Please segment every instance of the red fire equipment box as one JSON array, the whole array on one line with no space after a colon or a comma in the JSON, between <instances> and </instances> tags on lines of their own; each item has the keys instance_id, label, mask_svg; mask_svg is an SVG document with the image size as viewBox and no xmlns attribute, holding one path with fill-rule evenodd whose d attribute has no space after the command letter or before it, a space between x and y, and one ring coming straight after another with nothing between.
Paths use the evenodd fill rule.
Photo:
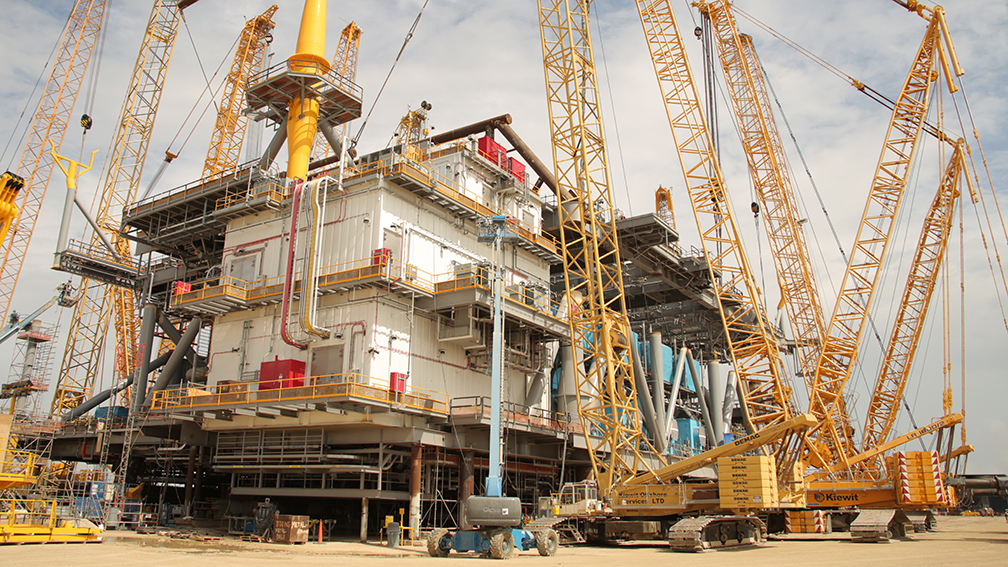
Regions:
<instances>
[{"instance_id":1,"label":"red fire equipment box","mask_svg":"<svg viewBox=\"0 0 1008 567\"><path fill-rule=\"evenodd\" d=\"M391 372L390 374L389 391L400 393L404 393L406 389L407 374L399 372Z\"/></svg>"},{"instance_id":2,"label":"red fire equipment box","mask_svg":"<svg viewBox=\"0 0 1008 567\"><path fill-rule=\"evenodd\" d=\"M303 386L306 366L304 362L292 359L279 360L275 355L275 360L261 362L259 390L268 390Z\"/></svg>"},{"instance_id":3,"label":"red fire equipment box","mask_svg":"<svg viewBox=\"0 0 1008 567\"><path fill-rule=\"evenodd\" d=\"M524 183L525 177L525 165L521 162L514 158L509 158L509 170L512 175L520 181Z\"/></svg>"},{"instance_id":4,"label":"red fire equipment box","mask_svg":"<svg viewBox=\"0 0 1008 567\"><path fill-rule=\"evenodd\" d=\"M479 152L482 156L500 167L507 168L507 160L506 151L503 146L487 136L478 139L478 148Z\"/></svg>"},{"instance_id":5,"label":"red fire equipment box","mask_svg":"<svg viewBox=\"0 0 1008 567\"><path fill-rule=\"evenodd\" d=\"M191 284L181 281L176 281L174 287L174 295L180 295L191 291Z\"/></svg>"},{"instance_id":6,"label":"red fire equipment box","mask_svg":"<svg viewBox=\"0 0 1008 567\"><path fill-rule=\"evenodd\" d=\"M385 265L389 264L391 257L391 249L387 248L381 248L373 250L372 258L372 265Z\"/></svg>"}]
</instances>

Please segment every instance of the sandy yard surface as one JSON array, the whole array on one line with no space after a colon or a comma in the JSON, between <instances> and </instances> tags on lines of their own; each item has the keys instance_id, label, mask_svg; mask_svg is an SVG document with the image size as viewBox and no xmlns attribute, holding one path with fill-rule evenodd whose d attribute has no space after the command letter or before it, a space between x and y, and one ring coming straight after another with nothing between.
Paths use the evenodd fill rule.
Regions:
<instances>
[{"instance_id":1,"label":"sandy yard surface","mask_svg":"<svg viewBox=\"0 0 1008 567\"><path fill-rule=\"evenodd\" d=\"M669 565L750 567L793 565L833 565L846 567L949 566L975 567L1008 564L1008 524L1003 517L941 517L938 532L912 535L909 539L883 544L857 544L844 541L772 541L761 547L692 554L675 554L664 546L639 544L615 547L562 547L554 557L540 557L535 551L516 553L508 565L535 567L654 567ZM216 542L195 542L154 535L140 535L130 532L108 532L105 543L98 544L55 544L0 547L0 563L5 567L31 566L104 567L131 565L166 567L298 566L343 565L352 562L353 567L376 567L441 564L486 566L493 560L455 554L445 559L430 558L421 546L390 549L381 545L346 542L313 543L292 546L264 543L252 543L226 538Z\"/></svg>"}]
</instances>

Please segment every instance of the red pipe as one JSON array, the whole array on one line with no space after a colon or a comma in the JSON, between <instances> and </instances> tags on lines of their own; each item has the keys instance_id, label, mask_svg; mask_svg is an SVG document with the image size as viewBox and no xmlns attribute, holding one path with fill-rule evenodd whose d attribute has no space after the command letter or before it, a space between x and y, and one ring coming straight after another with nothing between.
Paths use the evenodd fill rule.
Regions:
<instances>
[{"instance_id":1,"label":"red pipe","mask_svg":"<svg viewBox=\"0 0 1008 567\"><path fill-rule=\"evenodd\" d=\"M301 350L306 350L308 345L294 341L288 334L288 314L290 306L290 298L293 292L293 274L297 234L297 230L301 191L303 187L303 181L298 180L293 192L292 215L287 265L282 302L281 325L281 336L284 342Z\"/></svg>"}]
</instances>

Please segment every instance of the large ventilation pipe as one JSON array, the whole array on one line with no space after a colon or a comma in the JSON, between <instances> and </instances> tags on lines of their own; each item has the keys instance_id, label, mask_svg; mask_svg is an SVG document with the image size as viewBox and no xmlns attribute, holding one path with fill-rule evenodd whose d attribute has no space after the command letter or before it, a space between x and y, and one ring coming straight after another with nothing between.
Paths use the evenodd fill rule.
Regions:
<instances>
[{"instance_id":1,"label":"large ventilation pipe","mask_svg":"<svg viewBox=\"0 0 1008 567\"><path fill-rule=\"evenodd\" d=\"M259 169L264 171L269 169L279 153L287 139L286 116L284 116L280 123L277 125L277 129L261 159L260 158Z\"/></svg>"},{"instance_id":2,"label":"large ventilation pipe","mask_svg":"<svg viewBox=\"0 0 1008 567\"><path fill-rule=\"evenodd\" d=\"M541 180L552 192L556 193L558 185L551 169L544 164L531 149L510 126L512 119L508 113L497 117L475 123L456 129L438 134L429 138L430 142L435 145L446 143L473 135L482 133L495 129L503 135Z\"/></svg>"},{"instance_id":3,"label":"large ventilation pipe","mask_svg":"<svg viewBox=\"0 0 1008 567\"><path fill-rule=\"evenodd\" d=\"M661 453L666 449L664 441L663 424L659 425L656 418L652 398L646 376L645 376L638 349L638 343L635 337L631 342L631 355L636 386L638 393L638 401L644 417L646 427L651 434L654 441L655 449Z\"/></svg>"},{"instance_id":4,"label":"large ventilation pipe","mask_svg":"<svg viewBox=\"0 0 1008 567\"><path fill-rule=\"evenodd\" d=\"M666 424L665 412L664 375L662 348L662 338L660 333L655 332L648 336L648 344L650 352L651 364L651 381L652 397L654 405L657 424L662 433L661 438L667 441L667 433L669 429Z\"/></svg>"},{"instance_id":5,"label":"large ventilation pipe","mask_svg":"<svg viewBox=\"0 0 1008 567\"><path fill-rule=\"evenodd\" d=\"M698 365L694 359L691 352L687 350L687 358L690 368L694 388L702 414L709 441L714 445L716 437L712 426L710 413L704 393L704 388L701 381Z\"/></svg>"},{"instance_id":6,"label":"large ventilation pipe","mask_svg":"<svg viewBox=\"0 0 1008 567\"><path fill-rule=\"evenodd\" d=\"M733 408L736 400L736 384L737 374L733 369L728 372L725 388L725 393L722 408L723 422L730 425Z\"/></svg>"},{"instance_id":7,"label":"large ventilation pipe","mask_svg":"<svg viewBox=\"0 0 1008 567\"><path fill-rule=\"evenodd\" d=\"M722 397L721 390L722 392L721 368L720 364L717 360L713 360L708 363L708 382L709 394L708 399L709 407L709 411L717 445L722 445L724 442L724 431Z\"/></svg>"},{"instance_id":8,"label":"large ventilation pipe","mask_svg":"<svg viewBox=\"0 0 1008 567\"><path fill-rule=\"evenodd\" d=\"M510 114L505 114L496 117L481 121L462 127L440 133L430 137L429 140L432 145L438 145L464 138L471 135L484 133L491 129L498 129L502 126L510 124L512 120Z\"/></svg>"},{"instance_id":9,"label":"large ventilation pipe","mask_svg":"<svg viewBox=\"0 0 1008 567\"><path fill-rule=\"evenodd\" d=\"M99 406L113 396L129 387L134 381L134 376L131 375L128 379L113 387L102 391L64 415L62 421L66 422L74 420L87 413L91 410ZM148 366L148 374L162 367L169 359L173 351L170 351L151 361Z\"/></svg>"},{"instance_id":10,"label":"large ventilation pipe","mask_svg":"<svg viewBox=\"0 0 1008 567\"><path fill-rule=\"evenodd\" d=\"M162 330L176 346L177 349L181 340L182 332L178 331L163 312L159 312L157 324ZM191 348L187 348L185 356L191 358L195 358L196 356L195 351Z\"/></svg>"},{"instance_id":11,"label":"large ventilation pipe","mask_svg":"<svg viewBox=\"0 0 1008 567\"><path fill-rule=\"evenodd\" d=\"M552 191L556 194L558 190L558 185L551 168L549 168L542 162L509 125L503 123L498 129L527 163L530 167L548 187ZM570 196L562 196L558 195L558 201Z\"/></svg>"},{"instance_id":12,"label":"large ventilation pipe","mask_svg":"<svg viewBox=\"0 0 1008 567\"><path fill-rule=\"evenodd\" d=\"M147 379L149 372L151 353L154 337L154 330L159 312L158 305L151 303L146 303L142 309L141 332L140 341L138 345L138 363L134 371L133 382L137 384L132 405L133 412L139 410L144 401L147 389Z\"/></svg>"},{"instance_id":13,"label":"large ventilation pipe","mask_svg":"<svg viewBox=\"0 0 1008 567\"><path fill-rule=\"evenodd\" d=\"M134 376L130 376L124 381L118 385L101 392L69 411L62 419L63 422L68 422L74 420L100 405L106 401L112 396L128 388L134 381Z\"/></svg>"},{"instance_id":14,"label":"large ventilation pipe","mask_svg":"<svg viewBox=\"0 0 1008 567\"><path fill-rule=\"evenodd\" d=\"M675 420L675 410L682 381L683 373L685 368L687 348L683 346L680 350L676 363L671 394L666 409L666 432L671 434Z\"/></svg>"},{"instance_id":15,"label":"large ventilation pipe","mask_svg":"<svg viewBox=\"0 0 1008 567\"><path fill-rule=\"evenodd\" d=\"M542 395L545 389L546 381L546 375L544 371L541 370L535 373L524 401L524 405L529 408L541 401Z\"/></svg>"},{"instance_id":16,"label":"large ventilation pipe","mask_svg":"<svg viewBox=\"0 0 1008 567\"><path fill-rule=\"evenodd\" d=\"M353 158L356 154L356 150L350 147L345 154L343 151L343 143L340 137L329 122L324 121L319 123L318 127L323 136L329 144L330 148L335 152L335 156L345 156L344 163L345 168L353 166ZM315 168L317 161L309 166L311 169Z\"/></svg>"},{"instance_id":17,"label":"large ventilation pipe","mask_svg":"<svg viewBox=\"0 0 1008 567\"><path fill-rule=\"evenodd\" d=\"M578 415L577 404L578 389L576 383L575 354L577 351L569 344L561 344L560 348L561 362L561 369L560 382L558 390L558 402L560 413L567 414L576 419Z\"/></svg>"},{"instance_id":18,"label":"large ventilation pipe","mask_svg":"<svg viewBox=\"0 0 1008 567\"><path fill-rule=\"evenodd\" d=\"M170 383L173 376L178 369L185 357L185 355L201 328L202 320L200 316L194 316L187 326L185 332L182 336L161 372L156 383L147 396L144 402L144 406L150 406L154 393L164 389Z\"/></svg>"}]
</instances>

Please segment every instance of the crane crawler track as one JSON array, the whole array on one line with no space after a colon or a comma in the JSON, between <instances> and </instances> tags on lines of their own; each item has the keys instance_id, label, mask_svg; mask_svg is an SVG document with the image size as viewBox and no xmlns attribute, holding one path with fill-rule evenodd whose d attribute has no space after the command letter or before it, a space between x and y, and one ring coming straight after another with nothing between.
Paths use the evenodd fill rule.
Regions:
<instances>
[{"instance_id":1,"label":"crane crawler track","mask_svg":"<svg viewBox=\"0 0 1008 567\"><path fill-rule=\"evenodd\" d=\"M758 517L738 515L736 516L701 516L682 519L668 530L668 541L672 550L679 552L702 552L718 548L760 545L766 540L766 526Z\"/></svg>"}]
</instances>

